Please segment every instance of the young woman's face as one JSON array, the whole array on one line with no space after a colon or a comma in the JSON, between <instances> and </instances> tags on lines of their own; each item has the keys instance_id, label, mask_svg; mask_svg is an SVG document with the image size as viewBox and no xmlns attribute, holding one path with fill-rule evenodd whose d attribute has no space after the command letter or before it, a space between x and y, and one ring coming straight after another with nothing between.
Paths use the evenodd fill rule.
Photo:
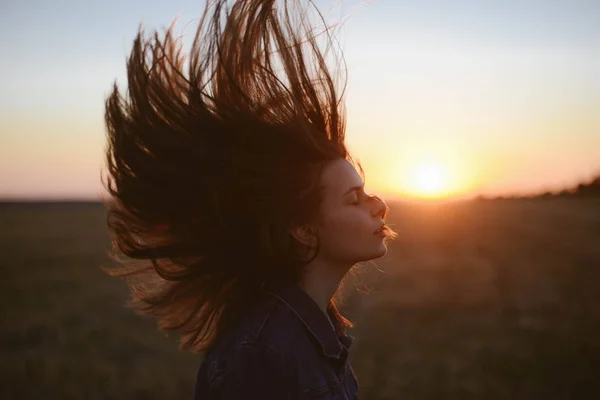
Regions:
<instances>
[{"instance_id":1,"label":"young woman's face","mask_svg":"<svg viewBox=\"0 0 600 400\"><path fill-rule=\"evenodd\" d=\"M346 160L340 159L332 162L324 169L321 180L325 193L321 208L320 222L318 226L321 245L319 253L319 257L335 263L352 264L381 257L386 254L385 233L375 233L384 223L388 208L385 202L376 196L369 195L364 192L363 181L352 164Z\"/></svg>"}]
</instances>

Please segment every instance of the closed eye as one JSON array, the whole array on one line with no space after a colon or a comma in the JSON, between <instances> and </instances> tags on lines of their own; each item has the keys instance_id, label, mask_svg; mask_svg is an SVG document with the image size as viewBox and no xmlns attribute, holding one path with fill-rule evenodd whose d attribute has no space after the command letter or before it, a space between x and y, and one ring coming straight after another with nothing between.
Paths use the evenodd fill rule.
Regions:
<instances>
[{"instance_id":1,"label":"closed eye","mask_svg":"<svg viewBox=\"0 0 600 400\"><path fill-rule=\"evenodd\" d=\"M377 198L377 196L373 195L368 195L365 193L363 191L361 196L359 196L357 193L357 199L349 204L356 205L361 204L361 202L360 197L367 197L365 201L369 201Z\"/></svg>"},{"instance_id":2,"label":"closed eye","mask_svg":"<svg viewBox=\"0 0 600 400\"><path fill-rule=\"evenodd\" d=\"M357 205L361 204L361 198L365 198L365 201L369 201L371 200L378 199L379 198L375 195L367 195L364 191L364 187L362 186L358 186L351 189L349 192L355 192L353 193L356 197L356 199L350 203L349 204L353 205Z\"/></svg>"}]
</instances>

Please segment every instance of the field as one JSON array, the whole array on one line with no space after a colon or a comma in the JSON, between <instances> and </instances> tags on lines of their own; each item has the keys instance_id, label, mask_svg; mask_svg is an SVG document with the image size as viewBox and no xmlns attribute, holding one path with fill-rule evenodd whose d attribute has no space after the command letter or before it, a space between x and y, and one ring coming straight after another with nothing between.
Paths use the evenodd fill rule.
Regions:
<instances>
[{"instance_id":1,"label":"field","mask_svg":"<svg viewBox=\"0 0 600 400\"><path fill-rule=\"evenodd\" d=\"M440 204L390 204L390 224L399 234L385 258L359 265L344 282L345 302L341 310L357 325L351 332L356 338L349 357L358 377L361 399L600 399L600 199L546 199L487 201ZM98 267L111 264L106 256L110 245L101 204L0 204L0 349L0 399L190 398L201 357L177 351L176 337L156 331L153 322L123 307L128 295L124 282L106 276Z\"/></svg>"}]
</instances>

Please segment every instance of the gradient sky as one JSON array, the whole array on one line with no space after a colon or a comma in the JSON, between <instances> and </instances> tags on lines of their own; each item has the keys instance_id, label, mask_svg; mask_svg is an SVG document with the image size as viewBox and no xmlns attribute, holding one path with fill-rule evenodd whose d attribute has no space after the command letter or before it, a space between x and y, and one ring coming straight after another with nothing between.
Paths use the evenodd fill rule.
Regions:
<instances>
[{"instance_id":1,"label":"gradient sky","mask_svg":"<svg viewBox=\"0 0 600 400\"><path fill-rule=\"evenodd\" d=\"M384 0L366 2L325 0L317 2L330 18L348 18L340 34L349 71L347 99L348 117L347 135L349 148L365 167L368 189L381 194L424 194L417 178L431 169L441 174L438 191L448 194L505 194L555 190L585 181L600 172L600 2L569 0L522 1ZM115 79L124 84L125 60L140 21L148 31L166 26L179 15L178 32L200 15L203 1L104 0L100 1L67 0L57 1L10 0L0 2L0 133L0 198L98 198L103 191L100 180L105 144L103 114L104 99ZM193 25L185 31L192 37Z\"/></svg>"}]
</instances>

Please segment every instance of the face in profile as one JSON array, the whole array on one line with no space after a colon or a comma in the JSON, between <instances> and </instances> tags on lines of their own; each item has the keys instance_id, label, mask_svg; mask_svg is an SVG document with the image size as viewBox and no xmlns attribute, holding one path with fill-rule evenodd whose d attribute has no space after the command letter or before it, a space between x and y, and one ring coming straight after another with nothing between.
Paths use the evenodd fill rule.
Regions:
<instances>
[{"instance_id":1,"label":"face in profile","mask_svg":"<svg viewBox=\"0 0 600 400\"><path fill-rule=\"evenodd\" d=\"M378 197L369 195L364 192L364 182L352 164L346 160L342 159L331 162L324 170L321 179L325 194L322 204L318 227L321 245L318 257L335 264L352 265L358 262L379 258L387 254L386 237L390 235L391 231L385 229L376 233L383 225L386 217L388 208L385 202Z\"/></svg>"}]
</instances>

